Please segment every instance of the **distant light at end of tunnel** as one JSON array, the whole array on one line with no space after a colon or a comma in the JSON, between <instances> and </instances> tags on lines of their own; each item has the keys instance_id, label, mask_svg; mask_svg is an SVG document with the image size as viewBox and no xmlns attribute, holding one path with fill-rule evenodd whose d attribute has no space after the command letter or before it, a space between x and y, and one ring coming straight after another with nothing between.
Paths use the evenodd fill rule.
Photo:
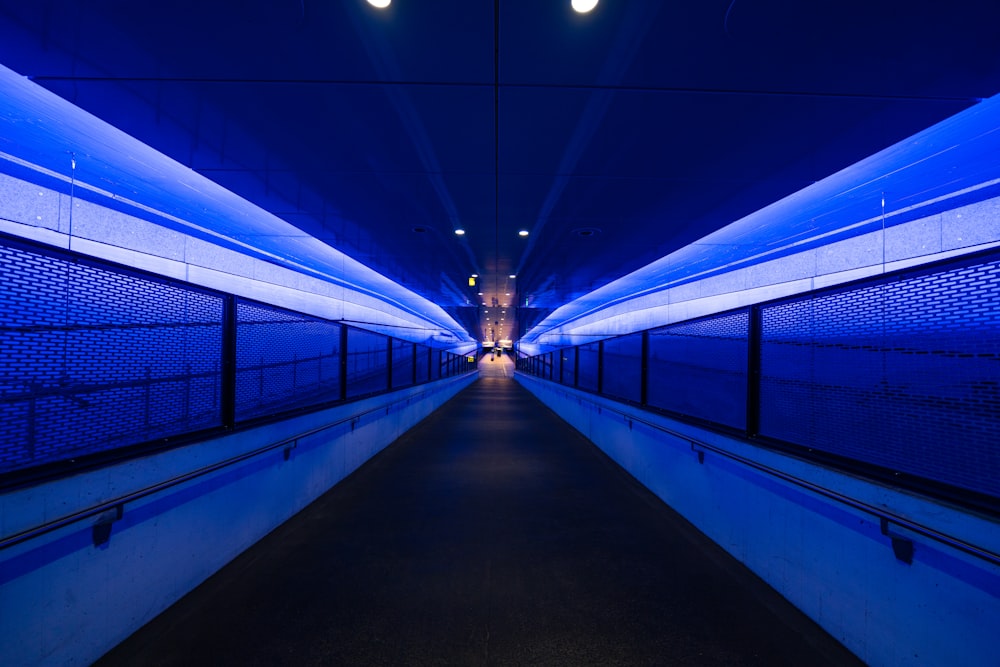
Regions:
<instances>
[{"instance_id":1,"label":"distant light at end of tunnel","mask_svg":"<svg viewBox=\"0 0 1000 667\"><path fill-rule=\"evenodd\" d=\"M465 234L465 230L460 228L456 229L454 231L455 234L461 236Z\"/></svg>"},{"instance_id":2,"label":"distant light at end of tunnel","mask_svg":"<svg viewBox=\"0 0 1000 667\"><path fill-rule=\"evenodd\" d=\"M367 0L370 5L377 8L382 9L387 8L391 4L391 0ZM574 0L574 7L577 1L578 0Z\"/></svg>"},{"instance_id":3,"label":"distant light at end of tunnel","mask_svg":"<svg viewBox=\"0 0 1000 667\"><path fill-rule=\"evenodd\" d=\"M520 230L518 233L519 236L524 237L528 236L529 234L530 233L526 230Z\"/></svg>"},{"instance_id":4,"label":"distant light at end of tunnel","mask_svg":"<svg viewBox=\"0 0 1000 667\"><path fill-rule=\"evenodd\" d=\"M574 10L579 13L587 13L593 10L597 5L599 0L572 0L571 5Z\"/></svg>"}]
</instances>

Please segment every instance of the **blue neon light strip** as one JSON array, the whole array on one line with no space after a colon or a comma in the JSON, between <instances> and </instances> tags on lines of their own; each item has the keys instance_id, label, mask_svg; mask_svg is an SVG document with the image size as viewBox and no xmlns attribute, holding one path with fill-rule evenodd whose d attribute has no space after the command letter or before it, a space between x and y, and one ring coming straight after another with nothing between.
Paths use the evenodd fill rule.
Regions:
<instances>
[{"instance_id":1,"label":"blue neon light strip","mask_svg":"<svg viewBox=\"0 0 1000 667\"><path fill-rule=\"evenodd\" d=\"M400 285L146 145L0 65L0 158L6 171L19 178L118 210L200 239L306 274L373 298L395 308L416 327L439 330L458 344L472 341L467 332L438 305Z\"/></svg>"},{"instance_id":2,"label":"blue neon light strip","mask_svg":"<svg viewBox=\"0 0 1000 667\"><path fill-rule=\"evenodd\" d=\"M541 343L545 335L589 315L645 295L887 228L1000 195L1000 98L996 95L961 113L729 225L634 272L558 308L526 334L522 343Z\"/></svg>"}]
</instances>

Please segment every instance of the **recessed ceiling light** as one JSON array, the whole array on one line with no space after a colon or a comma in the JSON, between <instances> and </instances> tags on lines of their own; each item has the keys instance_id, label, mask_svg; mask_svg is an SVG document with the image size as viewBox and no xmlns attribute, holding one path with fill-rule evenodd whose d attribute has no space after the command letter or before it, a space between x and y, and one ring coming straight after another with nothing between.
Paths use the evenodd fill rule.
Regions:
<instances>
[{"instance_id":1,"label":"recessed ceiling light","mask_svg":"<svg viewBox=\"0 0 1000 667\"><path fill-rule=\"evenodd\" d=\"M598 0L571 0L571 5L573 9L579 13L587 13L594 9L598 3Z\"/></svg>"},{"instance_id":2,"label":"recessed ceiling light","mask_svg":"<svg viewBox=\"0 0 1000 667\"><path fill-rule=\"evenodd\" d=\"M369 4L376 8L383 9L389 6L392 0L367 0ZM577 1L578 0L574 0L574 8Z\"/></svg>"},{"instance_id":3,"label":"recessed ceiling light","mask_svg":"<svg viewBox=\"0 0 1000 667\"><path fill-rule=\"evenodd\" d=\"M455 234L461 236L465 234L465 230L460 228L456 229L454 231Z\"/></svg>"},{"instance_id":4,"label":"recessed ceiling light","mask_svg":"<svg viewBox=\"0 0 1000 667\"><path fill-rule=\"evenodd\" d=\"M529 234L530 233L526 230L520 230L518 233L519 236L524 237L528 236Z\"/></svg>"}]
</instances>

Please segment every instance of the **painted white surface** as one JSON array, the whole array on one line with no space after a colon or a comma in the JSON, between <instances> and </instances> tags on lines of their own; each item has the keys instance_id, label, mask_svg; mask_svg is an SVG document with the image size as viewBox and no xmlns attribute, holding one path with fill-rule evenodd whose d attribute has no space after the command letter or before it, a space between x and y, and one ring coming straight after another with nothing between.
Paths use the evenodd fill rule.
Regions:
<instances>
[{"instance_id":1,"label":"painted white surface","mask_svg":"<svg viewBox=\"0 0 1000 667\"><path fill-rule=\"evenodd\" d=\"M309 504L477 378L475 373L383 395L43 484L0 494L0 535L9 536L186 473L345 419L344 423L297 441L287 462L280 448L126 505L122 519L113 524L110 540L104 547L93 546L91 532L95 519L87 519L0 552L0 666L88 665L290 517Z\"/></svg>"},{"instance_id":2,"label":"painted white surface","mask_svg":"<svg viewBox=\"0 0 1000 667\"><path fill-rule=\"evenodd\" d=\"M1000 524L929 499L895 490L593 395L518 373L516 379L660 498L776 589L868 664L878 666L929 665L997 666L1000 656L1000 567L931 539L893 526L892 530L914 541L913 564L897 561L877 518L707 450L702 464L691 441L700 441L858 500L988 550L1000 554ZM650 422L679 434L673 436L635 420Z\"/></svg>"}]
</instances>

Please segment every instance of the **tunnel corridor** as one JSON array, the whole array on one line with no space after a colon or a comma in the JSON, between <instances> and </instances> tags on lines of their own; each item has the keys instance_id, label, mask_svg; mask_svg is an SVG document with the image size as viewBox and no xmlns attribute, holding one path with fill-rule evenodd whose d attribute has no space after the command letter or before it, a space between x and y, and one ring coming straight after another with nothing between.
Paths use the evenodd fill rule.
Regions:
<instances>
[{"instance_id":1,"label":"tunnel corridor","mask_svg":"<svg viewBox=\"0 0 1000 667\"><path fill-rule=\"evenodd\" d=\"M785 600L663 504L513 380L513 361L483 358L479 379L359 470L105 656L98 665L329 665L333 664L566 665L741 665L858 664L852 655Z\"/></svg>"}]
</instances>

